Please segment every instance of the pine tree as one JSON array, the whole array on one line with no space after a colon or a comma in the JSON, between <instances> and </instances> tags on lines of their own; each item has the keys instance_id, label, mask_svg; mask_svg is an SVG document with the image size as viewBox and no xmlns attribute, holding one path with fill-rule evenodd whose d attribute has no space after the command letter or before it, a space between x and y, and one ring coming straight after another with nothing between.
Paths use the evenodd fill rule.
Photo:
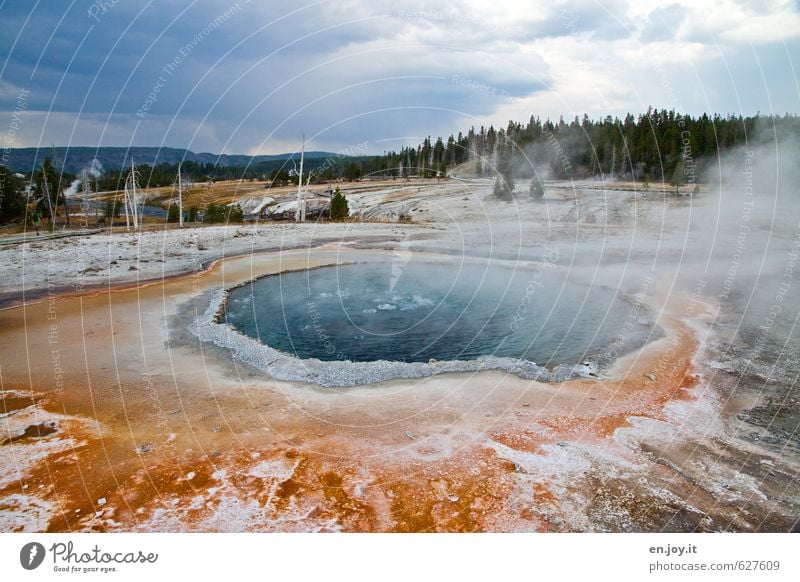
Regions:
<instances>
[{"instance_id":1,"label":"pine tree","mask_svg":"<svg viewBox=\"0 0 800 582\"><path fill-rule=\"evenodd\" d=\"M544 188L541 182L538 177L534 176L531 181L530 186L530 196L535 200L541 200L544 196Z\"/></svg>"},{"instance_id":2,"label":"pine tree","mask_svg":"<svg viewBox=\"0 0 800 582\"><path fill-rule=\"evenodd\" d=\"M513 199L513 193L515 186L512 174L512 144L501 144L497 143L497 154L496 173L494 189L494 195L503 200L509 201Z\"/></svg>"},{"instance_id":3,"label":"pine tree","mask_svg":"<svg viewBox=\"0 0 800 582\"><path fill-rule=\"evenodd\" d=\"M237 203L230 207L228 213L228 223L243 223L244 217L243 211L240 205Z\"/></svg>"},{"instance_id":4,"label":"pine tree","mask_svg":"<svg viewBox=\"0 0 800 582\"><path fill-rule=\"evenodd\" d=\"M331 200L330 211L330 219L333 221L342 221L349 217L349 210L348 203L345 196L341 194L340 189L337 187L334 195Z\"/></svg>"},{"instance_id":5,"label":"pine tree","mask_svg":"<svg viewBox=\"0 0 800 582\"><path fill-rule=\"evenodd\" d=\"M356 181L360 179L362 175L362 171L360 167L356 164L354 162L350 162L345 166L343 174L344 178L348 181Z\"/></svg>"},{"instance_id":6,"label":"pine tree","mask_svg":"<svg viewBox=\"0 0 800 582\"><path fill-rule=\"evenodd\" d=\"M225 221L225 206L220 204L212 203L207 206L205 217L205 222L210 223L221 223Z\"/></svg>"},{"instance_id":7,"label":"pine tree","mask_svg":"<svg viewBox=\"0 0 800 582\"><path fill-rule=\"evenodd\" d=\"M684 173L683 162L679 161L676 165L672 177L671 182L675 187L675 194L678 195L680 186L686 183L686 181Z\"/></svg>"},{"instance_id":8,"label":"pine tree","mask_svg":"<svg viewBox=\"0 0 800 582\"><path fill-rule=\"evenodd\" d=\"M106 202L104 210L104 216L108 221L110 226L113 222L113 218L120 216L120 204L115 198Z\"/></svg>"},{"instance_id":9,"label":"pine tree","mask_svg":"<svg viewBox=\"0 0 800 582\"><path fill-rule=\"evenodd\" d=\"M21 185L17 179L6 167L0 165L0 223L5 223L25 217L26 203L25 197L21 194Z\"/></svg>"}]
</instances>

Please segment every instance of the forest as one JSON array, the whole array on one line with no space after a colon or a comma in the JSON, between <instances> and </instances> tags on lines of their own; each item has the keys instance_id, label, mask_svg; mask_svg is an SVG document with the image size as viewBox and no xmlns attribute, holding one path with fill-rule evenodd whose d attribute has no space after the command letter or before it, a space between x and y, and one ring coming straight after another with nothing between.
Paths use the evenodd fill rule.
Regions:
<instances>
[{"instance_id":1,"label":"forest","mask_svg":"<svg viewBox=\"0 0 800 582\"><path fill-rule=\"evenodd\" d=\"M526 123L510 121L505 128L475 127L448 137L425 138L421 144L370 156L332 155L305 159L304 182L317 183L339 180L353 181L368 177L444 177L451 168L466 162L474 163L474 175L490 177L499 176L505 184L513 184L514 178L563 179L595 178L663 182L676 185L700 181L704 168L718 159L718 155L736 146L752 146L769 141L778 143L787 137L800 137L800 118L796 115L684 115L671 110L649 108L645 113L592 120L585 114L567 123L562 117L557 122L532 115ZM24 214L25 202L22 191L26 182L41 214L52 213L63 200L63 192L77 176L59 170L58 163L47 158L33 175L15 175L0 165L0 222L10 222ZM186 161L180 165L188 181L250 180L276 186L297 183L297 159L289 158L258 161L244 166L224 166L210 162ZM144 188L175 184L178 163L160 163L153 166L143 165L137 167ZM85 181L95 191L119 190L123 187L128 168L106 170Z\"/></svg>"},{"instance_id":2,"label":"forest","mask_svg":"<svg viewBox=\"0 0 800 582\"><path fill-rule=\"evenodd\" d=\"M797 115L765 116L682 115L673 111L651 109L637 116L629 113L622 119L609 116L601 120L592 120L585 114L568 123L562 117L556 122L531 116L527 123L509 122L506 128L482 127L433 141L428 137L417 147L409 147L362 163L363 173L382 172L426 174L474 159L479 174L493 177L504 164L509 164L514 177L529 178L536 174L545 179L592 178L634 179L644 181L685 182L689 163L701 172L703 166L714 161L718 154L735 146L756 144L800 135L800 119Z\"/></svg>"}]
</instances>

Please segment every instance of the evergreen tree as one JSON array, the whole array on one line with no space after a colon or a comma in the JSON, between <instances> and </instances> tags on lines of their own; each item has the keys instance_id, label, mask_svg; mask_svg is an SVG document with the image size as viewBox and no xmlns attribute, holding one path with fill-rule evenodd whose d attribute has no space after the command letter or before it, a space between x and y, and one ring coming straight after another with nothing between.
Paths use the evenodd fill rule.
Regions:
<instances>
[{"instance_id":1,"label":"evergreen tree","mask_svg":"<svg viewBox=\"0 0 800 582\"><path fill-rule=\"evenodd\" d=\"M535 200L541 200L544 196L544 189L543 185L539 179L535 176L531 179L530 188L530 196Z\"/></svg>"},{"instance_id":2,"label":"evergreen tree","mask_svg":"<svg viewBox=\"0 0 800 582\"><path fill-rule=\"evenodd\" d=\"M356 164L354 162L350 162L345 166L343 174L344 178L348 181L356 181L360 179L362 175L362 171L360 167Z\"/></svg>"},{"instance_id":3,"label":"evergreen tree","mask_svg":"<svg viewBox=\"0 0 800 582\"><path fill-rule=\"evenodd\" d=\"M330 219L333 221L342 221L349 217L349 207L345 196L341 194L339 188L337 187L334 195L331 200L330 211Z\"/></svg>"},{"instance_id":4,"label":"evergreen tree","mask_svg":"<svg viewBox=\"0 0 800 582\"><path fill-rule=\"evenodd\" d=\"M515 186L512 174L512 157L513 147L511 143L506 144L498 144L497 151L497 162L494 192L495 196L503 200L508 201L513 200L513 193Z\"/></svg>"},{"instance_id":5,"label":"evergreen tree","mask_svg":"<svg viewBox=\"0 0 800 582\"><path fill-rule=\"evenodd\" d=\"M679 161L679 163L675 167L672 177L671 182L675 187L675 193L678 194L680 186L684 185L686 183L686 179L684 173L683 161Z\"/></svg>"},{"instance_id":6,"label":"evergreen tree","mask_svg":"<svg viewBox=\"0 0 800 582\"><path fill-rule=\"evenodd\" d=\"M113 219L120 216L120 204L115 198L106 202L104 209L104 216L110 226L113 224Z\"/></svg>"},{"instance_id":7,"label":"evergreen tree","mask_svg":"<svg viewBox=\"0 0 800 582\"><path fill-rule=\"evenodd\" d=\"M224 205L214 203L208 204L205 214L205 223L220 223L225 222L226 208Z\"/></svg>"},{"instance_id":8,"label":"evergreen tree","mask_svg":"<svg viewBox=\"0 0 800 582\"><path fill-rule=\"evenodd\" d=\"M229 212L228 223L243 223L244 217L243 211L240 205L238 203L230 207Z\"/></svg>"},{"instance_id":9,"label":"evergreen tree","mask_svg":"<svg viewBox=\"0 0 800 582\"><path fill-rule=\"evenodd\" d=\"M6 223L23 218L26 212L26 200L24 196L21 192L22 188L19 180L5 166L0 166L0 224Z\"/></svg>"}]
</instances>

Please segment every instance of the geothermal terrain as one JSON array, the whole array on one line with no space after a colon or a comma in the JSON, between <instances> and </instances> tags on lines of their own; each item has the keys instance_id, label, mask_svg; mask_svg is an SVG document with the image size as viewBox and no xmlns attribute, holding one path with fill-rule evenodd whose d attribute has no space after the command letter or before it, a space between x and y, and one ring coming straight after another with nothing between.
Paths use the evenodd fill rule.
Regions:
<instances>
[{"instance_id":1,"label":"geothermal terrain","mask_svg":"<svg viewBox=\"0 0 800 582\"><path fill-rule=\"evenodd\" d=\"M512 203L495 199L490 181L456 175L443 181L361 183L343 188L357 221L342 223L263 222L234 226L105 233L50 240L32 238L0 246L0 419L0 531L789 531L796 528L800 505L800 419L797 266L800 238L797 216L776 193L709 184L694 195L652 185L588 182L547 182L543 201L531 200L523 180ZM262 276L339 264L390 260L401 266L410 258L429 258L442 264L483 263L534 272L543 265L588 288L607 288L630 306L630 326L620 326L605 355L567 371L542 363L543 376L494 365L460 368L433 361L419 364L413 373L364 376L353 386L326 368L283 355L280 366L216 319L227 290ZM651 326L646 342L626 342L633 324Z\"/></svg>"}]
</instances>

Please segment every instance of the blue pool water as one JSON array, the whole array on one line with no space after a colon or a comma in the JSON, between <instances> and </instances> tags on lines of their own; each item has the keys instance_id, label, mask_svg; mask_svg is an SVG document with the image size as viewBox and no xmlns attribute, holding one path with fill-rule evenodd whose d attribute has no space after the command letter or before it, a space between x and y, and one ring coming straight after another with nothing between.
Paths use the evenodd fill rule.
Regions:
<instances>
[{"instance_id":1,"label":"blue pool water","mask_svg":"<svg viewBox=\"0 0 800 582\"><path fill-rule=\"evenodd\" d=\"M572 364L593 356L611 343L629 319L632 306L605 288L579 286L564 279L560 272L546 266L518 269L473 265L456 267L429 262L413 261L403 264L387 262L341 265L265 277L231 290L222 317L238 331L274 348L298 357L325 360L426 362L430 360L468 360L487 355L521 358L543 365Z\"/></svg>"}]
</instances>

